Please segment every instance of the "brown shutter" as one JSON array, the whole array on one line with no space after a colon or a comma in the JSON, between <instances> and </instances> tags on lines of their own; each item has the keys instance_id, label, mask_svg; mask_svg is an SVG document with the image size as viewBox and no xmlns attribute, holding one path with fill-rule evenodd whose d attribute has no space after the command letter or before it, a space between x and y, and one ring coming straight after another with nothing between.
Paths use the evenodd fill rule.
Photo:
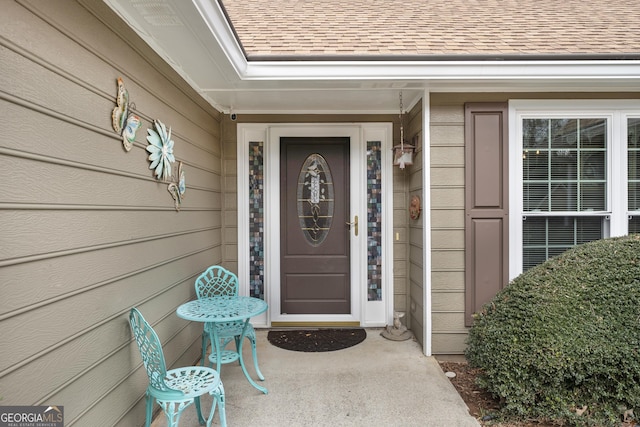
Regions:
<instances>
[{"instance_id":1,"label":"brown shutter","mask_svg":"<svg viewBox=\"0 0 640 427\"><path fill-rule=\"evenodd\" d=\"M477 311L508 283L508 152L507 103L470 103L465 105L465 323L468 327L473 323L472 314Z\"/></svg>"}]
</instances>

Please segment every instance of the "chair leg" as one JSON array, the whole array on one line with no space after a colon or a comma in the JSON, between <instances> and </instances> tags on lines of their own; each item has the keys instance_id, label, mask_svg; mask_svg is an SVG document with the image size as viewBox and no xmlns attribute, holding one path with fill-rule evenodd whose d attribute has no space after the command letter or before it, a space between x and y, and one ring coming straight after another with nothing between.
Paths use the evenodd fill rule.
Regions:
<instances>
[{"instance_id":1,"label":"chair leg","mask_svg":"<svg viewBox=\"0 0 640 427\"><path fill-rule=\"evenodd\" d=\"M207 427L210 427L213 420L214 415L216 407L216 403L219 408L219 412L220 422L221 427L226 427L226 420L225 397L223 384L221 381L217 390L211 393L213 399L211 411L209 417L207 421Z\"/></svg>"},{"instance_id":2,"label":"chair leg","mask_svg":"<svg viewBox=\"0 0 640 427\"><path fill-rule=\"evenodd\" d=\"M201 409L200 398L199 396L194 399L195 401L196 411L198 418L199 423L200 425L204 425L205 423L205 421L202 415Z\"/></svg>"},{"instance_id":3,"label":"chair leg","mask_svg":"<svg viewBox=\"0 0 640 427\"><path fill-rule=\"evenodd\" d=\"M150 427L150 426L152 419L153 414L152 413L153 407L153 403L154 399L147 390L146 395L146 416L145 427Z\"/></svg>"},{"instance_id":4,"label":"chair leg","mask_svg":"<svg viewBox=\"0 0 640 427\"><path fill-rule=\"evenodd\" d=\"M157 401L163 409L165 413L167 420L167 427L176 427L179 425L179 421L181 414L183 410L194 402L193 398L185 401L176 401L178 402L170 401L166 402L164 401Z\"/></svg>"}]
</instances>

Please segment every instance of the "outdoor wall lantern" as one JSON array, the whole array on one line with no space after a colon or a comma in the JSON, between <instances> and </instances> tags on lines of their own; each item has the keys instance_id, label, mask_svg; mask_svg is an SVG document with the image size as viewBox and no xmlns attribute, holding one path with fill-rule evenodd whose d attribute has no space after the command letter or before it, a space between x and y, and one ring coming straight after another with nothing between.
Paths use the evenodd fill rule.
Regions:
<instances>
[{"instance_id":1,"label":"outdoor wall lantern","mask_svg":"<svg viewBox=\"0 0 640 427\"><path fill-rule=\"evenodd\" d=\"M402 92L400 92L400 111L399 115L400 123L400 144L393 147L393 165L398 166L402 169L413 164L413 157L415 150L415 146L405 143L404 137L403 120L404 112L403 114Z\"/></svg>"}]
</instances>

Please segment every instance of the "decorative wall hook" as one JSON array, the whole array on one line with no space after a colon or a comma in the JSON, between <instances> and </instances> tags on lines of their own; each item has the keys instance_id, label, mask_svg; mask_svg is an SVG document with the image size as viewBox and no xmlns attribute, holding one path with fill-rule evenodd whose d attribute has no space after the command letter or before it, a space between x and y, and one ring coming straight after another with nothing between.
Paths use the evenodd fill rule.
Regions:
<instances>
[{"instance_id":1,"label":"decorative wall hook","mask_svg":"<svg viewBox=\"0 0 640 427\"><path fill-rule=\"evenodd\" d=\"M420 216L421 210L422 210L420 204L421 204L419 196L415 195L411 197L411 199L409 209L410 218L413 220L417 220Z\"/></svg>"}]
</instances>

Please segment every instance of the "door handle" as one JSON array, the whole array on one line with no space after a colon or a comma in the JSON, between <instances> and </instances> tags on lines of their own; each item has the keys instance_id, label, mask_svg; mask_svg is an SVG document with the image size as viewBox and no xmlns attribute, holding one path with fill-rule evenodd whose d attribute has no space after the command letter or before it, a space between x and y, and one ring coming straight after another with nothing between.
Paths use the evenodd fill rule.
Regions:
<instances>
[{"instance_id":1,"label":"door handle","mask_svg":"<svg viewBox=\"0 0 640 427\"><path fill-rule=\"evenodd\" d=\"M346 224L350 226L350 229L352 225L353 226L355 227L355 236L358 236L358 216L356 215L353 222L346 222Z\"/></svg>"}]
</instances>

